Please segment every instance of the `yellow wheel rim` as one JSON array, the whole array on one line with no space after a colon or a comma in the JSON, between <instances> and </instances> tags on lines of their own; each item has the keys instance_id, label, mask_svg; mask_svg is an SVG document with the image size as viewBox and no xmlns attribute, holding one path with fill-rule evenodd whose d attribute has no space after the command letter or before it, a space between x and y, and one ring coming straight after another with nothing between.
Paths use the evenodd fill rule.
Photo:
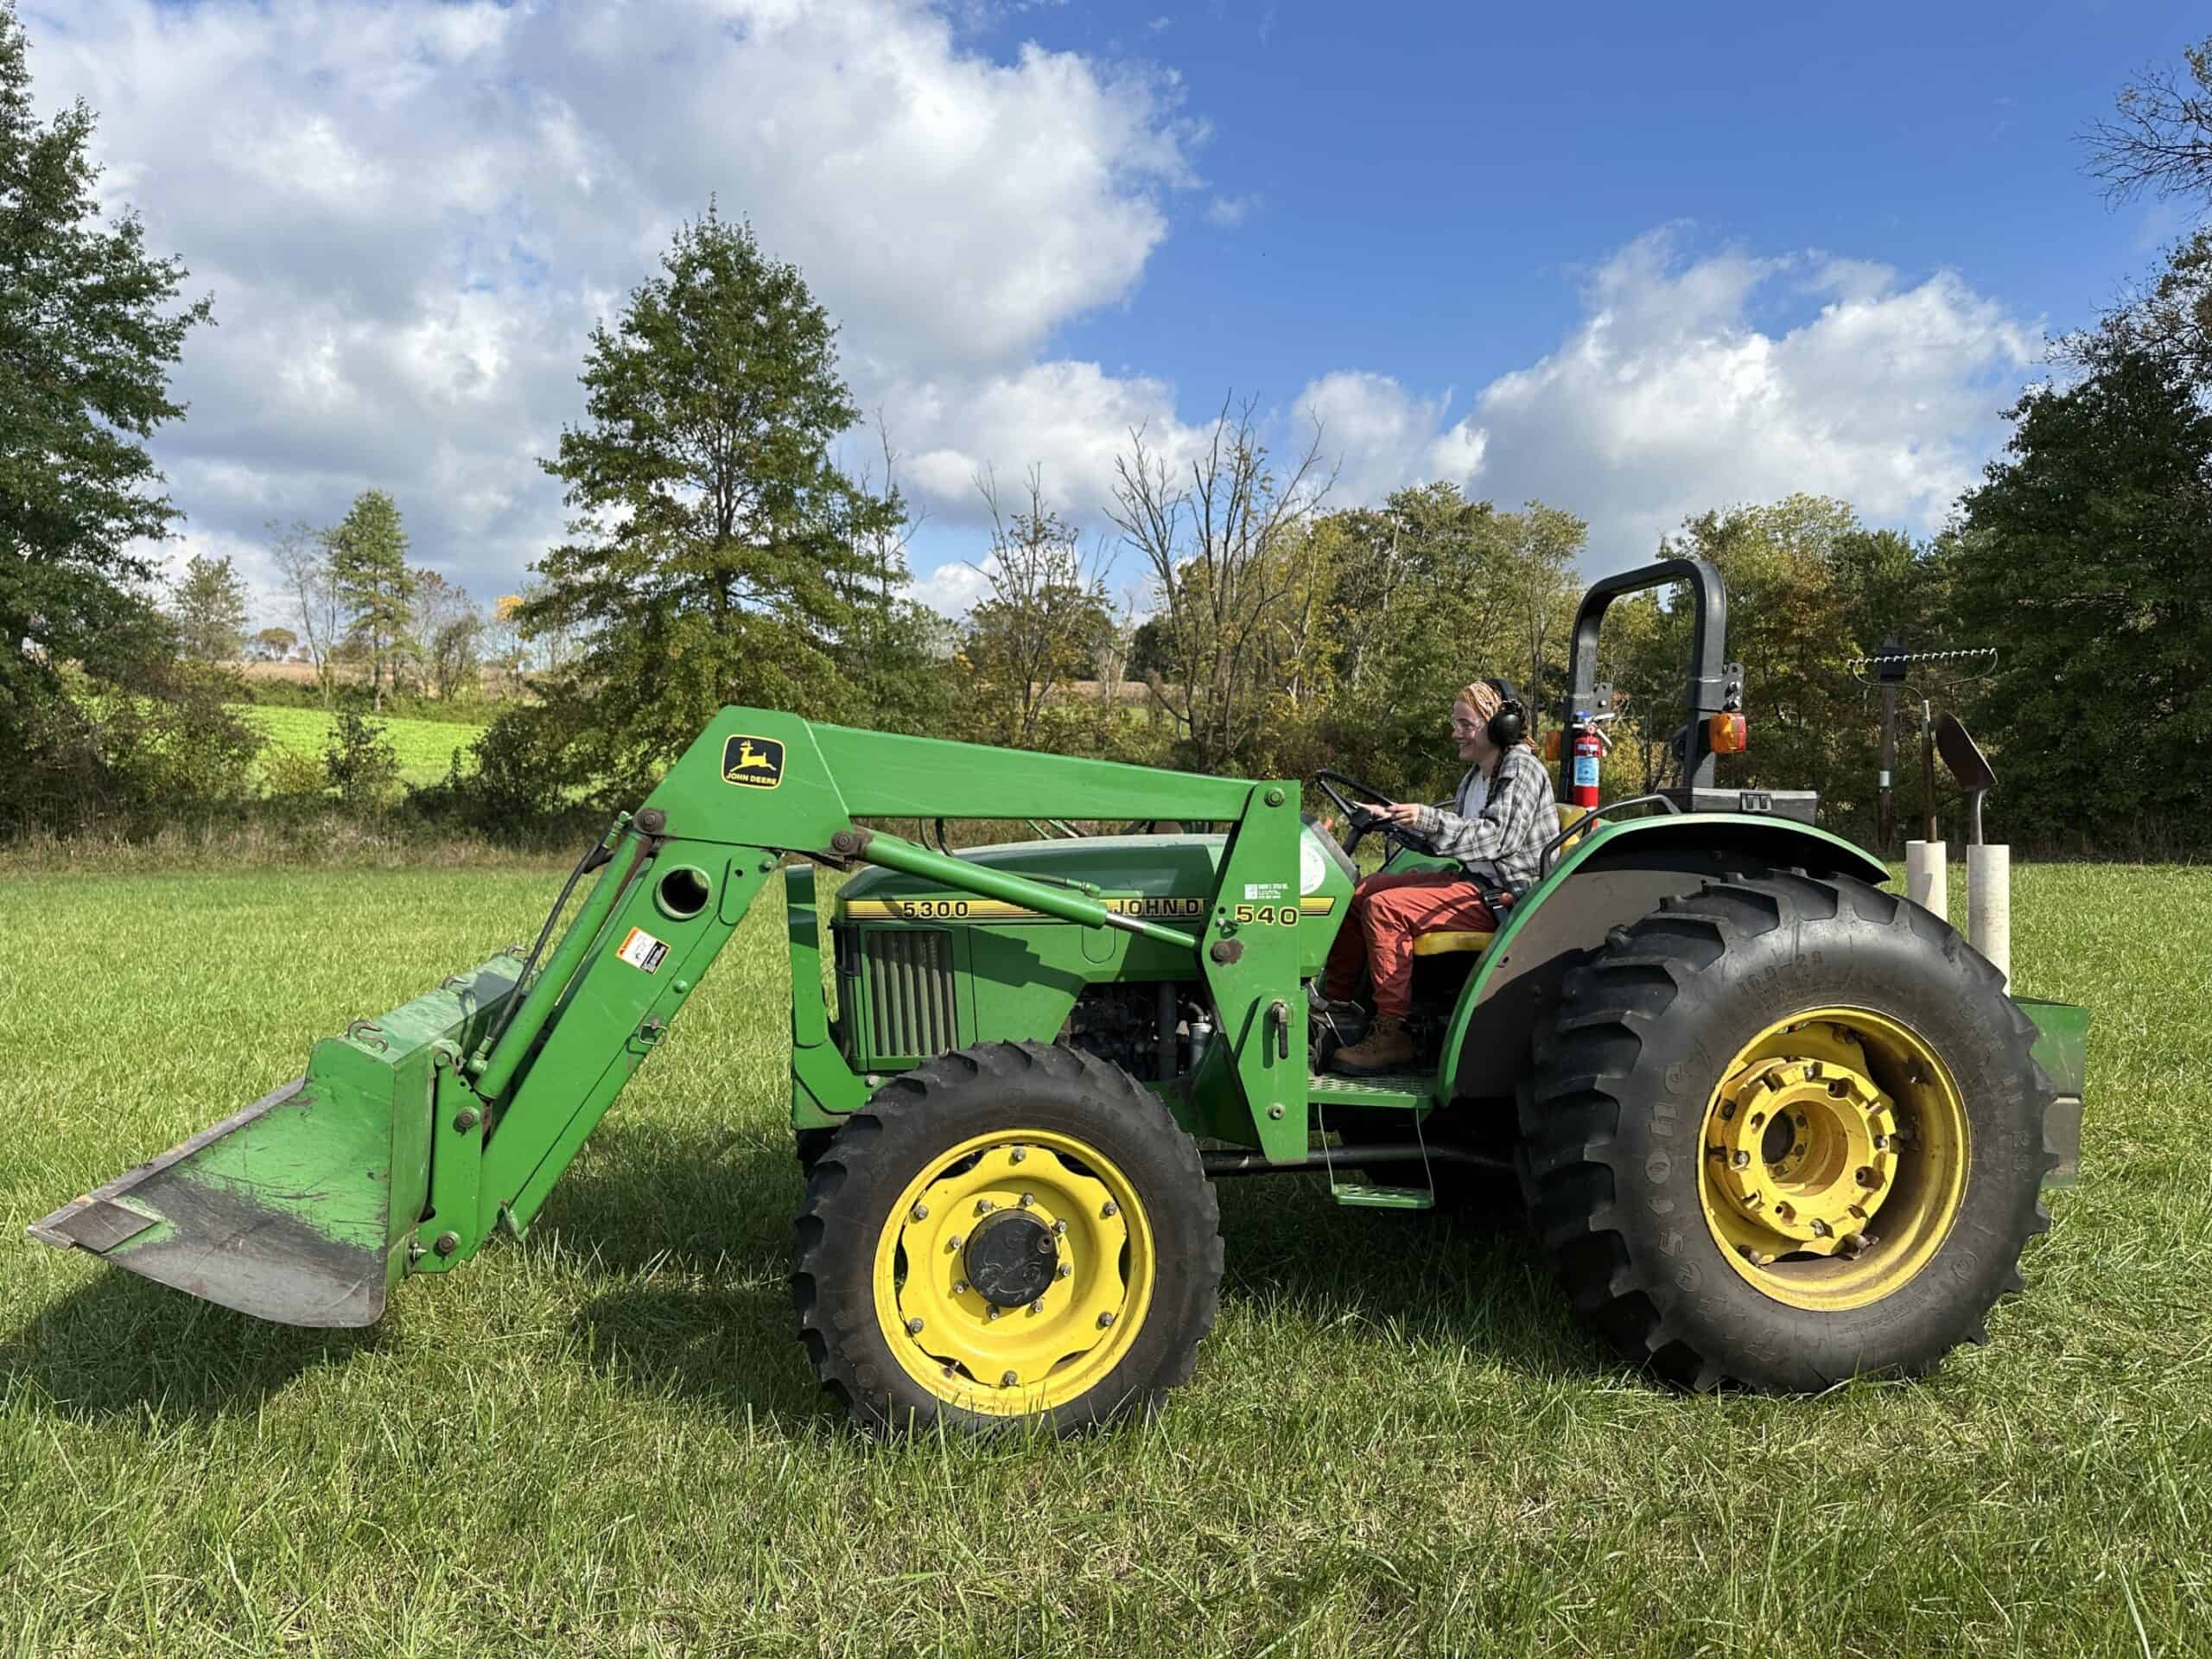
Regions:
<instances>
[{"instance_id":1,"label":"yellow wheel rim","mask_svg":"<svg viewBox=\"0 0 2212 1659\"><path fill-rule=\"evenodd\" d=\"M1049 1410L1077 1400L1107 1377L1131 1347L1148 1308L1157 1264L1152 1227L1133 1185L1112 1163L1083 1141L1053 1132L1011 1129L969 1138L937 1158L906 1187L883 1224L874 1261L874 1302L885 1341L907 1374L938 1398L977 1413L1009 1416Z\"/></svg>"},{"instance_id":2,"label":"yellow wheel rim","mask_svg":"<svg viewBox=\"0 0 2212 1659\"><path fill-rule=\"evenodd\" d=\"M1834 1312L1867 1306L1895 1293L1925 1267L1955 1224L1967 1185L1969 1123L1956 1083L1927 1041L1903 1023L1866 1009L1837 1007L1812 1009L1767 1027L1735 1053L1712 1096L1702 1126L1700 1200L1707 1224L1732 1268L1766 1295L1792 1306Z\"/></svg>"}]
</instances>

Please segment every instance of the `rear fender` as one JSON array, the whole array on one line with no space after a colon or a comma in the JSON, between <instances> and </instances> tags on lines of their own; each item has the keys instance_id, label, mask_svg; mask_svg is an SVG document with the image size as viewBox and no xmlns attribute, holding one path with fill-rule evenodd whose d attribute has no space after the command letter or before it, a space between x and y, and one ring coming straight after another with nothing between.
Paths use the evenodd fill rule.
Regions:
<instances>
[{"instance_id":1,"label":"rear fender","mask_svg":"<svg viewBox=\"0 0 2212 1659\"><path fill-rule=\"evenodd\" d=\"M1566 969L1614 927L1627 925L1656 911L1662 898L1694 893L1703 882L1751 864L1853 875L1878 886L1891 879L1887 867L1847 840L1811 826L1758 815L1682 813L1604 824L1568 848L1550 874L1516 903L1461 993L1441 1052L1453 1059L1440 1079L1441 1098L1510 1096L1529 1070L1531 1034L1548 1023Z\"/></svg>"}]
</instances>

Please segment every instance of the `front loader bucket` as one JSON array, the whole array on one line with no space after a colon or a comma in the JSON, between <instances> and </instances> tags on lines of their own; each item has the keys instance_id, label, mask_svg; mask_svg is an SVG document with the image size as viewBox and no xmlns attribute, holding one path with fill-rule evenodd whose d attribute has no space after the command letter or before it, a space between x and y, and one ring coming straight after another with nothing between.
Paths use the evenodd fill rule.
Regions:
<instances>
[{"instance_id":1,"label":"front loader bucket","mask_svg":"<svg viewBox=\"0 0 2212 1659\"><path fill-rule=\"evenodd\" d=\"M312 1327L362 1327L378 1319L390 1288L406 1273L428 1195L437 1057L467 1052L512 992L521 965L516 954L505 953L372 1022L357 1021L346 1036L316 1043L305 1075L30 1226L30 1236L60 1248L75 1248L188 1294L265 1319Z\"/></svg>"}]
</instances>

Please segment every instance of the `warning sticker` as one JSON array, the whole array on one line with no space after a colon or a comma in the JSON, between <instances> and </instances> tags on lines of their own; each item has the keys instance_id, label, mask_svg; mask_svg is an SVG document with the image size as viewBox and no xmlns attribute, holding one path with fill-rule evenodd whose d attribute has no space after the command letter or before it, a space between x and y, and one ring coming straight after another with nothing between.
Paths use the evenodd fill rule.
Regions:
<instances>
[{"instance_id":1,"label":"warning sticker","mask_svg":"<svg viewBox=\"0 0 2212 1659\"><path fill-rule=\"evenodd\" d=\"M1279 882L1252 882L1245 884L1243 891L1245 899L1249 901L1270 903L1280 902L1289 896L1288 884Z\"/></svg>"},{"instance_id":2,"label":"warning sticker","mask_svg":"<svg viewBox=\"0 0 2212 1659\"><path fill-rule=\"evenodd\" d=\"M639 928L632 927L617 952L621 959L649 974L656 972L668 953L668 944Z\"/></svg>"}]
</instances>

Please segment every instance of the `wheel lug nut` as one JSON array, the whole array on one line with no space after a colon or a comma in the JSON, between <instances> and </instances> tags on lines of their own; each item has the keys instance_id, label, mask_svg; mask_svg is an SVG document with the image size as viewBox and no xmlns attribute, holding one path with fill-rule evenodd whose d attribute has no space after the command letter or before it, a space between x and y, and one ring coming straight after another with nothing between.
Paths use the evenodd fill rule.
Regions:
<instances>
[{"instance_id":1,"label":"wheel lug nut","mask_svg":"<svg viewBox=\"0 0 2212 1659\"><path fill-rule=\"evenodd\" d=\"M1020 1196L1019 1201L1020 1207L1026 1209L1033 1207L1035 1201L1033 1193L1025 1192Z\"/></svg>"},{"instance_id":2,"label":"wheel lug nut","mask_svg":"<svg viewBox=\"0 0 2212 1659\"><path fill-rule=\"evenodd\" d=\"M1739 1168L1747 1167L1751 1160L1748 1152L1738 1149L1734 1154L1731 1161L1733 1167Z\"/></svg>"},{"instance_id":3,"label":"wheel lug nut","mask_svg":"<svg viewBox=\"0 0 2212 1659\"><path fill-rule=\"evenodd\" d=\"M987 1309L986 1317L987 1322L997 1320L1001 1315L1002 1310L997 1305L994 1304Z\"/></svg>"},{"instance_id":4,"label":"wheel lug nut","mask_svg":"<svg viewBox=\"0 0 2212 1659\"><path fill-rule=\"evenodd\" d=\"M1052 1225L1051 1230L1054 1236L1064 1236L1067 1230L1067 1223L1064 1220L1055 1220Z\"/></svg>"},{"instance_id":5,"label":"wheel lug nut","mask_svg":"<svg viewBox=\"0 0 2212 1659\"><path fill-rule=\"evenodd\" d=\"M1097 1324L1101 1329L1109 1327L1115 1323L1116 1315L1109 1311L1098 1314Z\"/></svg>"},{"instance_id":6,"label":"wheel lug nut","mask_svg":"<svg viewBox=\"0 0 2212 1659\"><path fill-rule=\"evenodd\" d=\"M975 1207L975 1213L980 1216L989 1213L997 1207L991 1198L985 1198L978 1200Z\"/></svg>"},{"instance_id":7,"label":"wheel lug nut","mask_svg":"<svg viewBox=\"0 0 2212 1659\"><path fill-rule=\"evenodd\" d=\"M912 1317L906 1319L905 1328L910 1335L918 1335L925 1329L925 1322L920 1317Z\"/></svg>"},{"instance_id":8,"label":"wheel lug nut","mask_svg":"<svg viewBox=\"0 0 2212 1659\"><path fill-rule=\"evenodd\" d=\"M910 1214L912 1219L916 1222L919 1222L926 1218L929 1213L927 1205L918 1202L912 1205Z\"/></svg>"},{"instance_id":9,"label":"wheel lug nut","mask_svg":"<svg viewBox=\"0 0 2212 1659\"><path fill-rule=\"evenodd\" d=\"M1831 1235L1831 1230L1827 1221L1816 1217L1810 1222L1811 1230L1815 1236L1826 1238Z\"/></svg>"},{"instance_id":10,"label":"wheel lug nut","mask_svg":"<svg viewBox=\"0 0 2212 1659\"><path fill-rule=\"evenodd\" d=\"M1018 1381L1018 1375L1015 1370L1009 1369L1001 1374L1001 1387L1010 1388L1015 1386Z\"/></svg>"},{"instance_id":11,"label":"wheel lug nut","mask_svg":"<svg viewBox=\"0 0 2212 1659\"><path fill-rule=\"evenodd\" d=\"M948 1240L946 1248L950 1251L959 1251L964 1244L964 1236L954 1233Z\"/></svg>"},{"instance_id":12,"label":"wheel lug nut","mask_svg":"<svg viewBox=\"0 0 2212 1659\"><path fill-rule=\"evenodd\" d=\"M1027 1158L1027 1148L1017 1145L1009 1151L1009 1162L1018 1165Z\"/></svg>"},{"instance_id":13,"label":"wheel lug nut","mask_svg":"<svg viewBox=\"0 0 2212 1659\"><path fill-rule=\"evenodd\" d=\"M1063 1262L1058 1266L1055 1271L1055 1279L1065 1280L1071 1275L1071 1268L1069 1264Z\"/></svg>"},{"instance_id":14,"label":"wheel lug nut","mask_svg":"<svg viewBox=\"0 0 2212 1659\"><path fill-rule=\"evenodd\" d=\"M1028 1312L1033 1315L1041 1314L1044 1311L1045 1305L1043 1300L1040 1297L1029 1305Z\"/></svg>"},{"instance_id":15,"label":"wheel lug nut","mask_svg":"<svg viewBox=\"0 0 2212 1659\"><path fill-rule=\"evenodd\" d=\"M1100 1211L1102 1217L1111 1218L1118 1214L1118 1205L1116 1201L1109 1199L1103 1205Z\"/></svg>"}]
</instances>

